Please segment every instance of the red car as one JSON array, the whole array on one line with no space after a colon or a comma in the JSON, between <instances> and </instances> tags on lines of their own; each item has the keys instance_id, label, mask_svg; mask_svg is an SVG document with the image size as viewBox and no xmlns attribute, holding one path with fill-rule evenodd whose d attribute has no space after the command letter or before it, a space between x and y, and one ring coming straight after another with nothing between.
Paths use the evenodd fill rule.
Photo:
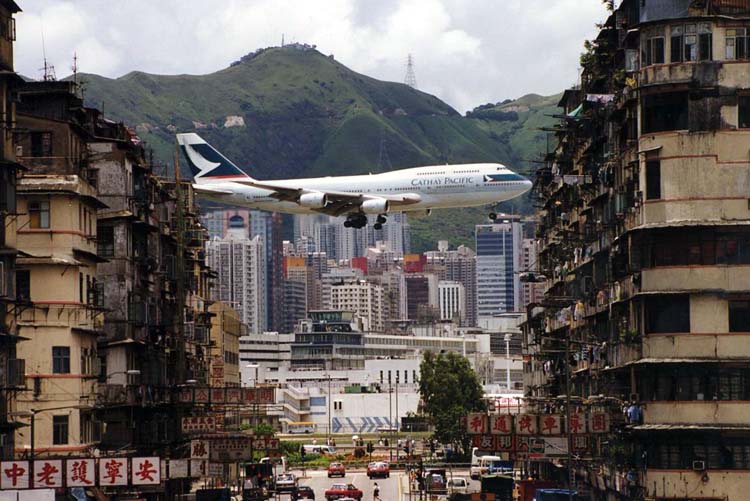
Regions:
<instances>
[{"instance_id":1,"label":"red car","mask_svg":"<svg viewBox=\"0 0 750 501\"><path fill-rule=\"evenodd\" d=\"M368 464L367 469L367 476L371 479L375 477L389 478L390 474L390 467L388 463L380 461L382 462L372 462Z\"/></svg>"},{"instance_id":2,"label":"red car","mask_svg":"<svg viewBox=\"0 0 750 501\"><path fill-rule=\"evenodd\" d=\"M353 484L338 483L332 485L324 494L327 501L330 501L342 498L352 498L357 500L361 500L363 496L363 492L355 487Z\"/></svg>"},{"instance_id":3,"label":"red car","mask_svg":"<svg viewBox=\"0 0 750 501\"><path fill-rule=\"evenodd\" d=\"M327 472L329 478L334 476L338 476L345 477L346 474L344 465L342 463L334 462L329 465Z\"/></svg>"}]
</instances>

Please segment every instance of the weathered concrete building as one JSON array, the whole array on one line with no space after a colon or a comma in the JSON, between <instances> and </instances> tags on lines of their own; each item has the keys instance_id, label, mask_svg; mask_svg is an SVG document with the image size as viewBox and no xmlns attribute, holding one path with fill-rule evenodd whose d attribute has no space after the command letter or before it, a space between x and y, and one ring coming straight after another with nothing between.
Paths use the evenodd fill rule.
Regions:
<instances>
[{"instance_id":1,"label":"weathered concrete building","mask_svg":"<svg viewBox=\"0 0 750 501\"><path fill-rule=\"evenodd\" d=\"M579 482L585 483L593 499L671 499L742 500L750 486L750 432L748 426L750 366L750 152L750 1L625 0L612 14L583 58L582 85L563 94L557 147L539 173L537 187L545 207L539 212L542 272L549 278L544 301L532 310L526 329L525 391L538 405L538 412L567 406L557 395L571 396L571 413L608 411L613 433L593 436L576 455L594 460L576 462Z\"/></svg>"},{"instance_id":2,"label":"weathered concrete building","mask_svg":"<svg viewBox=\"0 0 750 501\"><path fill-rule=\"evenodd\" d=\"M16 269L18 214L16 203L16 179L20 167L16 161L16 154L12 131L16 121L16 112L15 101L11 95L23 81L14 71L13 51L14 31L6 32L0 39L0 103L4 119L0 124L0 194L0 457L4 460L12 459L14 452L14 429L20 424L12 413L16 412L16 398L18 391L25 387L25 361L17 357L16 343L21 339L18 333L16 320L20 304L24 299L17 296L15 285L15 273ZM21 10L12 0L0 1L0 26L14 27L14 14Z\"/></svg>"},{"instance_id":3,"label":"weathered concrete building","mask_svg":"<svg viewBox=\"0 0 750 501\"><path fill-rule=\"evenodd\" d=\"M26 359L26 382L30 390L18 398L18 410L36 413L35 444L30 444L30 433L16 434L16 450L20 452L33 448L38 456L76 454L86 451L98 440L99 430L93 415L98 372L97 339L103 324L103 294L96 273L99 260L96 245L97 211L105 206L97 197L96 175L88 163L86 143L91 139L87 112L76 93L74 82L28 82L20 88L15 139L18 160L26 169L18 184L18 248L24 255L17 260L16 284L17 295L30 301L18 315L19 334L29 339L18 346L19 357Z\"/></svg>"}]
</instances>

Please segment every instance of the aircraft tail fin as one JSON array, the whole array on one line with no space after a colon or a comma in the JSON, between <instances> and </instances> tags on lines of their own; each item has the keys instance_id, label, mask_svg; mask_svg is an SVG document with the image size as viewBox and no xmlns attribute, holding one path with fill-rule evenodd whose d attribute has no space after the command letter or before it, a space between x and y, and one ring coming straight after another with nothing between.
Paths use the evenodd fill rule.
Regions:
<instances>
[{"instance_id":1,"label":"aircraft tail fin","mask_svg":"<svg viewBox=\"0 0 750 501\"><path fill-rule=\"evenodd\" d=\"M241 179L250 180L253 179L209 144L196 133L182 133L176 135L179 147L187 161L194 178L195 184L202 184Z\"/></svg>"}]
</instances>

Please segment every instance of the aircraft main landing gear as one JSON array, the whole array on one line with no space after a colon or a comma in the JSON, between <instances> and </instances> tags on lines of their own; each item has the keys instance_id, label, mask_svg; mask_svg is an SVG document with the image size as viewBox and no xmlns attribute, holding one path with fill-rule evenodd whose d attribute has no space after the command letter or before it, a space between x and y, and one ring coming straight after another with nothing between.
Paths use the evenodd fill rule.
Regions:
<instances>
[{"instance_id":1,"label":"aircraft main landing gear","mask_svg":"<svg viewBox=\"0 0 750 501\"><path fill-rule=\"evenodd\" d=\"M344 223L344 227L348 228L352 228L359 229L364 227L367 223L367 217L363 214L350 214Z\"/></svg>"},{"instance_id":2,"label":"aircraft main landing gear","mask_svg":"<svg viewBox=\"0 0 750 501\"><path fill-rule=\"evenodd\" d=\"M387 220L385 216L381 214L380 216L379 214L373 227L376 230L381 230L383 226L386 222Z\"/></svg>"}]
</instances>

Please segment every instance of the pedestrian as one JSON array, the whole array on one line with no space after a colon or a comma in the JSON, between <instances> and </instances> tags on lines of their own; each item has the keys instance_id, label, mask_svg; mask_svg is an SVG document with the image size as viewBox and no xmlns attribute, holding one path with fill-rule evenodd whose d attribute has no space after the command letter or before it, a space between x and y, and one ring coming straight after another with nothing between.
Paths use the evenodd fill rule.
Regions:
<instances>
[{"instance_id":1,"label":"pedestrian","mask_svg":"<svg viewBox=\"0 0 750 501\"><path fill-rule=\"evenodd\" d=\"M374 495L373 499L378 501L380 500L379 493L380 495L380 490L378 485L377 482L375 482L373 487L373 491Z\"/></svg>"}]
</instances>

